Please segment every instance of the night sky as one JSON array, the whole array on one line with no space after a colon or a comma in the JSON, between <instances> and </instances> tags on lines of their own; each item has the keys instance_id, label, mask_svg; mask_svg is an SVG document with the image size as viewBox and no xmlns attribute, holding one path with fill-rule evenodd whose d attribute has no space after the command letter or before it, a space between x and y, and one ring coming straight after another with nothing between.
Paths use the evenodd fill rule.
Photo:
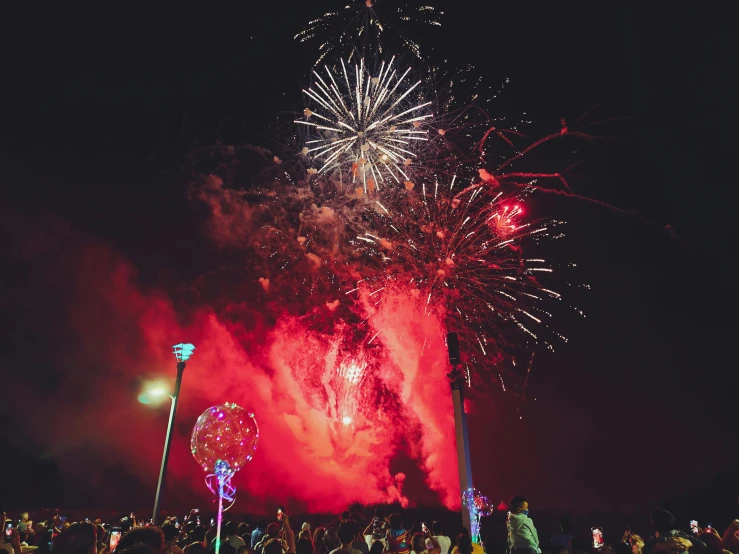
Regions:
<instances>
[{"instance_id":1,"label":"night sky","mask_svg":"<svg viewBox=\"0 0 739 554\"><path fill-rule=\"evenodd\" d=\"M540 205L568 223L566 243L558 245L558 256L577 263L577 279L592 288L577 301L588 317L561 321L570 343L535 360L526 403L501 394L494 386L476 392L469 422L476 484L496 501L523 491L539 509L644 515L661 500L708 486L718 473L737 470L736 393L739 383L735 359L738 261L735 243L737 194L735 28L715 12L611 2L526 3L462 1L435 4L445 11L443 26L423 39L458 63L471 62L492 84L511 80L495 107L504 115L528 114L533 135L557 130L561 116L571 121L598 105L598 119L616 119L601 132L610 138L597 148L586 147L586 161L571 184L576 192L617 206L633 216L580 201L545 196ZM294 113L303 111L301 95L316 49L291 39L307 20L344 3L323 1L239 3L168 7L88 7L4 5L0 18L3 61L0 210L1 248L0 324L3 331L2 474L28 477L2 491L6 505L147 506L153 490L166 413L149 413L139 436L152 443L151 465L130 468L73 439L77 424L52 401L71 373L79 395L117 395L137 411L134 379L108 366L105 351L137 348L115 310L89 304L79 289L97 286L87 277L117 258L129 261L140 289L174 294L223 260L203 235L204 213L187 198L188 175L181 170L187 148L221 141L277 148ZM439 502L410 471L405 491L412 502ZM101 411L84 422L108 433L106 418L130 418L124 410L108 413ZM187 456L188 421L184 421L172 455ZM84 477L88 467L106 490L103 501ZM85 338L74 330L100 326L110 335Z\"/></svg>"}]
</instances>

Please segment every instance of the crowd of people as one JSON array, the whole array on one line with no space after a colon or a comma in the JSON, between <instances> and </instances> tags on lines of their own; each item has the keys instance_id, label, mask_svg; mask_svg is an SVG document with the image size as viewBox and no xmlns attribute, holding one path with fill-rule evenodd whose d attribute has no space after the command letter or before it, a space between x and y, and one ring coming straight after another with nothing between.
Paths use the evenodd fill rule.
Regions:
<instances>
[{"instance_id":1,"label":"crowd of people","mask_svg":"<svg viewBox=\"0 0 739 554\"><path fill-rule=\"evenodd\" d=\"M568 520L563 520L559 532L553 536L546 549L552 554L739 554L739 519L735 519L725 530L723 535L711 526L701 529L696 522L690 522L689 531L680 530L672 513L663 509L656 509L650 515L652 534L645 541L631 526L625 530L619 543L607 545L603 540L602 529L593 528L591 537L587 539L574 535ZM518 496L511 500L507 526L508 533L507 550L512 554L541 554L543 550L535 525L529 515L529 503L524 497Z\"/></svg>"},{"instance_id":2,"label":"crowd of people","mask_svg":"<svg viewBox=\"0 0 739 554\"><path fill-rule=\"evenodd\" d=\"M567 519L562 521L560 530L547 542L541 543L535 524L529 514L529 503L523 496L511 498L507 517L505 541L494 539L500 530L483 527L483 532L474 538L463 526L449 537L440 522L408 522L399 513L385 514L384 507L378 507L373 516L365 519L360 514L344 512L328 524L314 527L307 520L296 530L287 514L279 510L274 521L254 520L251 526L248 522L223 521L219 548L220 554L541 554L545 551L549 554L739 554L739 520L734 520L723 533L709 526L701 530L694 521L687 530L679 529L674 516L666 510L656 510L651 514L652 534L644 540L633 528L627 528L618 543L608 544L602 540L602 532L595 527L587 538L575 535ZM133 513L110 524L100 520L71 522L56 514L46 521L35 523L28 513L19 514L19 519L11 519L3 512L3 533L0 539L0 554L181 554L207 554L215 549L217 532L215 519L203 523L196 509L183 518L168 517L159 525L137 521Z\"/></svg>"}]
</instances>

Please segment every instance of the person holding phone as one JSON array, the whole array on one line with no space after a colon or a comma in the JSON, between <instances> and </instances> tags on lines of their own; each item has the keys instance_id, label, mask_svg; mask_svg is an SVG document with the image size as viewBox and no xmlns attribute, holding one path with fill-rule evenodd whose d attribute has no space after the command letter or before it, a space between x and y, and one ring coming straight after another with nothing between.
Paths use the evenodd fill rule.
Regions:
<instances>
[{"instance_id":1,"label":"person holding phone","mask_svg":"<svg viewBox=\"0 0 739 554\"><path fill-rule=\"evenodd\" d=\"M529 515L529 504L525 497L521 496L516 496L511 499L510 506L510 517L508 523L508 539L509 545L513 554L541 554L541 549L539 543L538 534L533 522Z\"/></svg>"},{"instance_id":2,"label":"person holding phone","mask_svg":"<svg viewBox=\"0 0 739 554\"><path fill-rule=\"evenodd\" d=\"M432 523L432 535L434 539L438 542L440 549L440 554L448 554L450 550L451 546L451 540L444 532L442 526L437 520Z\"/></svg>"},{"instance_id":3,"label":"person holding phone","mask_svg":"<svg viewBox=\"0 0 739 554\"><path fill-rule=\"evenodd\" d=\"M727 528L722 538L722 548L734 553L739 552L739 519L735 519Z\"/></svg>"},{"instance_id":4,"label":"person holding phone","mask_svg":"<svg viewBox=\"0 0 739 554\"><path fill-rule=\"evenodd\" d=\"M164 554L182 554L182 551L176 543L180 536L180 530L178 527L176 518L172 518L166 523L161 526L161 531L164 537L165 545Z\"/></svg>"},{"instance_id":5,"label":"person holding phone","mask_svg":"<svg viewBox=\"0 0 739 554\"><path fill-rule=\"evenodd\" d=\"M388 525L388 520L385 516L384 506L378 506L375 510L373 519L363 531L364 539L370 549L375 541L380 541L384 546L386 542L386 537Z\"/></svg>"},{"instance_id":6,"label":"person holding phone","mask_svg":"<svg viewBox=\"0 0 739 554\"><path fill-rule=\"evenodd\" d=\"M427 536L425 532L424 532L414 534L411 540L411 545L412 551L416 554L439 554L439 543L434 541L431 537Z\"/></svg>"},{"instance_id":7,"label":"person holding phone","mask_svg":"<svg viewBox=\"0 0 739 554\"><path fill-rule=\"evenodd\" d=\"M20 554L21 552L20 536L16 527L12 520L11 521L3 511L2 518L2 535L0 535L0 549L4 549L8 551L8 554Z\"/></svg>"},{"instance_id":8,"label":"person holding phone","mask_svg":"<svg viewBox=\"0 0 739 554\"><path fill-rule=\"evenodd\" d=\"M632 554L642 554L642 550L645 544L642 538L638 535L634 533L633 528L628 527L624 533L623 537L621 542L629 546Z\"/></svg>"},{"instance_id":9,"label":"person holding phone","mask_svg":"<svg viewBox=\"0 0 739 554\"><path fill-rule=\"evenodd\" d=\"M651 512L651 522L655 532L653 536L648 539L643 549L643 554L681 554L685 553L696 554L705 554L707 547L699 538L680 531L676 529L675 518L673 514L666 510L658 509Z\"/></svg>"},{"instance_id":10,"label":"person holding phone","mask_svg":"<svg viewBox=\"0 0 739 554\"><path fill-rule=\"evenodd\" d=\"M278 523L271 523L267 528L267 532L262 542L262 550L263 554L295 554L296 548L295 537L290 525L290 520L287 514L282 511L281 515L282 531ZM256 551L259 552L259 545L257 545ZM281 533L284 537L284 539L280 537Z\"/></svg>"},{"instance_id":11,"label":"person holding phone","mask_svg":"<svg viewBox=\"0 0 739 554\"><path fill-rule=\"evenodd\" d=\"M352 547L357 550L364 554L369 554L369 546L367 543L363 534L364 529L362 529L358 522L353 520L355 530L355 534L354 539L352 543Z\"/></svg>"}]
</instances>

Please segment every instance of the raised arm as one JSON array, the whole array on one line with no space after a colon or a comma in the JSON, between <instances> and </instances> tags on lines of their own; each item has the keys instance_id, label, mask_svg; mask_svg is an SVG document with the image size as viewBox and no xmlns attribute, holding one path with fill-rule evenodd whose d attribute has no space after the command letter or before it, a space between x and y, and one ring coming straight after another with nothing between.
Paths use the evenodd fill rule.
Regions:
<instances>
[{"instance_id":1,"label":"raised arm","mask_svg":"<svg viewBox=\"0 0 739 554\"><path fill-rule=\"evenodd\" d=\"M285 537L288 547L288 553L296 554L296 547L295 536L293 530L291 529L289 516L283 513L283 525L285 533Z\"/></svg>"},{"instance_id":2,"label":"raised arm","mask_svg":"<svg viewBox=\"0 0 739 554\"><path fill-rule=\"evenodd\" d=\"M739 520L735 519L729 526L724 534L722 538L722 548L731 552L736 552L736 548L739 543L739 539L737 538L736 534L739 530Z\"/></svg>"}]
</instances>

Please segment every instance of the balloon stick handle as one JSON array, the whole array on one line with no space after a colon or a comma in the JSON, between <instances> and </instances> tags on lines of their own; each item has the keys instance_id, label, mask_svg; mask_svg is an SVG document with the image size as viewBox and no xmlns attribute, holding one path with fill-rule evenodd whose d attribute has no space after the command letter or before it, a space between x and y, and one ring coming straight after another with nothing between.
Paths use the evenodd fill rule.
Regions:
<instances>
[{"instance_id":1,"label":"balloon stick handle","mask_svg":"<svg viewBox=\"0 0 739 554\"><path fill-rule=\"evenodd\" d=\"M224 508L223 503L224 498L231 503L226 509L230 508L234 501L235 488L229 483L234 473L230 468L227 462L218 459L214 469L214 473L206 477L206 484L211 491L218 496L217 527L215 550L215 554L220 554L221 538L221 532Z\"/></svg>"},{"instance_id":2,"label":"balloon stick handle","mask_svg":"<svg viewBox=\"0 0 739 554\"><path fill-rule=\"evenodd\" d=\"M219 483L218 505L217 522L217 530L216 539L215 554L219 554L221 543L221 531L223 512L223 486Z\"/></svg>"}]
</instances>

